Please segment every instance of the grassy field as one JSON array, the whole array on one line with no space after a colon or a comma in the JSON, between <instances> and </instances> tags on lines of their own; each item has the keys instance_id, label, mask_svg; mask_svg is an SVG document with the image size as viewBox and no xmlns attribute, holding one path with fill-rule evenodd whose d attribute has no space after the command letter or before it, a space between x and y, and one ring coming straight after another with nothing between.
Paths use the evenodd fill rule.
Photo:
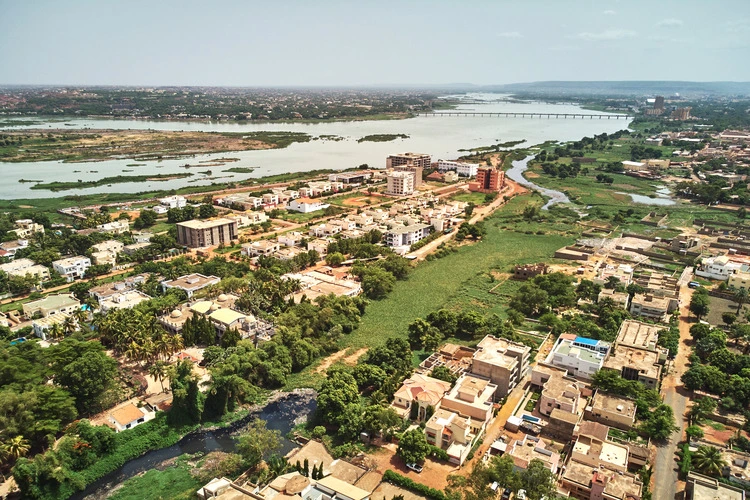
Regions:
<instances>
[{"instance_id":1,"label":"grassy field","mask_svg":"<svg viewBox=\"0 0 750 500\"><path fill-rule=\"evenodd\" d=\"M450 200L458 201L468 203L470 202L476 205L481 205L485 203L485 194L476 192L460 192L450 195L449 197Z\"/></svg>"},{"instance_id":2,"label":"grassy field","mask_svg":"<svg viewBox=\"0 0 750 500\"><path fill-rule=\"evenodd\" d=\"M574 241L574 237L555 234L540 235L506 231L500 228L504 221L518 216L529 203L539 203L535 197L517 197L496 214L486 220L487 236L481 242L464 246L457 252L438 260L420 263L406 281L398 282L392 293L384 300L371 302L359 328L342 340L342 347L360 347L377 345L394 336L405 337L408 325L414 320L442 307L452 307L458 299L462 299L488 271L495 269L505 271L514 263L531 263L550 258L555 250Z\"/></svg>"},{"instance_id":3,"label":"grassy field","mask_svg":"<svg viewBox=\"0 0 750 500\"><path fill-rule=\"evenodd\" d=\"M163 470L153 469L142 475L126 480L121 487L107 498L114 500L155 500L166 499L187 500L195 498L195 492L204 484L190 474L190 465L179 459L176 464Z\"/></svg>"}]
</instances>

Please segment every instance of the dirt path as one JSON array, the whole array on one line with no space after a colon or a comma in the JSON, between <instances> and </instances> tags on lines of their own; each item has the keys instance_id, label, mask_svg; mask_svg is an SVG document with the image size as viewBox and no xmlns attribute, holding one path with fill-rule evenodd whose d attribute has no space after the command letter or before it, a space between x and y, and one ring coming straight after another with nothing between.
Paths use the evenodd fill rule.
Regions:
<instances>
[{"instance_id":1,"label":"dirt path","mask_svg":"<svg viewBox=\"0 0 750 500\"><path fill-rule=\"evenodd\" d=\"M313 373L323 373L335 363L342 360L345 364L352 365L356 364L358 359L367 352L368 348L362 348L347 356L348 348L347 349L343 349L332 354L325 358L318 367L316 367Z\"/></svg>"}]
</instances>

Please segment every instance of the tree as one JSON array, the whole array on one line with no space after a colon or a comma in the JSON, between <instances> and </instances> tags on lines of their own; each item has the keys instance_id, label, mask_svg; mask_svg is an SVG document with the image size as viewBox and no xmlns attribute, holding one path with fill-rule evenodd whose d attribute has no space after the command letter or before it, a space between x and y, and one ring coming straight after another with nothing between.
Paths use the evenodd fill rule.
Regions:
<instances>
[{"instance_id":1,"label":"tree","mask_svg":"<svg viewBox=\"0 0 750 500\"><path fill-rule=\"evenodd\" d=\"M712 476L721 476L724 469L727 465L722 456L721 450L712 446L702 445L692 454L692 465L700 472Z\"/></svg>"},{"instance_id":2,"label":"tree","mask_svg":"<svg viewBox=\"0 0 750 500\"><path fill-rule=\"evenodd\" d=\"M727 326L731 326L736 320L737 318L737 314L729 312L725 312L723 313L722 314L722 320Z\"/></svg>"},{"instance_id":3,"label":"tree","mask_svg":"<svg viewBox=\"0 0 750 500\"><path fill-rule=\"evenodd\" d=\"M713 398L707 397L703 397L695 400L688 414L688 422L692 425L699 423L705 418L711 414L716 410L717 404Z\"/></svg>"},{"instance_id":4,"label":"tree","mask_svg":"<svg viewBox=\"0 0 750 500\"><path fill-rule=\"evenodd\" d=\"M707 294L695 292L692 297L690 302L689 307L690 312L696 316L698 320L709 313L709 298Z\"/></svg>"},{"instance_id":5,"label":"tree","mask_svg":"<svg viewBox=\"0 0 750 500\"><path fill-rule=\"evenodd\" d=\"M647 420L641 424L640 431L656 441L666 440L674 432L679 429L675 424L675 420L672 408L662 404L653 410L649 415Z\"/></svg>"},{"instance_id":6,"label":"tree","mask_svg":"<svg viewBox=\"0 0 750 500\"><path fill-rule=\"evenodd\" d=\"M523 487L526 491L527 498L530 500L540 500L543 498L550 499L556 497L556 480L555 476L545 465L540 459L534 459L529 462L528 467L520 473L520 480Z\"/></svg>"},{"instance_id":7,"label":"tree","mask_svg":"<svg viewBox=\"0 0 750 500\"><path fill-rule=\"evenodd\" d=\"M749 295L748 290L744 288L739 288L741 289L736 290L733 296L733 300L737 303L737 307L736 314L739 315L742 307L748 300Z\"/></svg>"},{"instance_id":8,"label":"tree","mask_svg":"<svg viewBox=\"0 0 750 500\"><path fill-rule=\"evenodd\" d=\"M274 430L270 430L266 428L266 422L256 418L251 421L243 432L238 436L236 446L238 453L244 458L247 468L253 468L259 465L262 459L275 453L281 448L281 436L279 432Z\"/></svg>"},{"instance_id":9,"label":"tree","mask_svg":"<svg viewBox=\"0 0 750 500\"><path fill-rule=\"evenodd\" d=\"M203 219L212 217L216 216L217 212L214 206L210 204L202 204L199 208L199 218L203 218Z\"/></svg>"},{"instance_id":10,"label":"tree","mask_svg":"<svg viewBox=\"0 0 750 500\"><path fill-rule=\"evenodd\" d=\"M701 439L704 435L704 433L700 427L696 425L691 425L686 428L686 434L687 438L691 441Z\"/></svg>"},{"instance_id":11,"label":"tree","mask_svg":"<svg viewBox=\"0 0 750 500\"><path fill-rule=\"evenodd\" d=\"M616 289L621 283L621 281L619 277L615 276L609 276L605 281L604 287L608 289Z\"/></svg>"},{"instance_id":12,"label":"tree","mask_svg":"<svg viewBox=\"0 0 750 500\"><path fill-rule=\"evenodd\" d=\"M363 291L366 297L374 300L381 299L391 292L395 284L396 280L393 274L377 266L369 266L364 273L361 282Z\"/></svg>"},{"instance_id":13,"label":"tree","mask_svg":"<svg viewBox=\"0 0 750 500\"><path fill-rule=\"evenodd\" d=\"M399 441L399 445L396 453L407 463L417 463L422 462L430 451L430 446L423 431L417 428L404 433Z\"/></svg>"},{"instance_id":14,"label":"tree","mask_svg":"<svg viewBox=\"0 0 750 500\"><path fill-rule=\"evenodd\" d=\"M424 319L418 318L408 326L408 336L410 343L415 346L422 348L426 351L434 351L443 339L443 336L441 332Z\"/></svg>"},{"instance_id":15,"label":"tree","mask_svg":"<svg viewBox=\"0 0 750 500\"><path fill-rule=\"evenodd\" d=\"M576 288L576 295L580 298L586 300L596 301L601 290L601 285L597 284L592 281L585 279L581 279L580 282Z\"/></svg>"},{"instance_id":16,"label":"tree","mask_svg":"<svg viewBox=\"0 0 750 500\"><path fill-rule=\"evenodd\" d=\"M329 370L328 377L323 383L318 395L318 408L323 420L339 425L347 406L359 401L359 395L357 383L352 375L342 370Z\"/></svg>"},{"instance_id":17,"label":"tree","mask_svg":"<svg viewBox=\"0 0 750 500\"><path fill-rule=\"evenodd\" d=\"M13 437L7 442L3 444L2 449L5 454L14 459L17 459L26 455L31 447L29 441L20 435L18 435Z\"/></svg>"},{"instance_id":18,"label":"tree","mask_svg":"<svg viewBox=\"0 0 750 500\"><path fill-rule=\"evenodd\" d=\"M343 254L339 252L332 252L327 255L325 260L327 265L335 267L340 265L344 262L345 258Z\"/></svg>"},{"instance_id":19,"label":"tree","mask_svg":"<svg viewBox=\"0 0 750 500\"><path fill-rule=\"evenodd\" d=\"M464 210L465 215L466 219L470 219L473 213L475 206L476 205L472 202L468 202Z\"/></svg>"},{"instance_id":20,"label":"tree","mask_svg":"<svg viewBox=\"0 0 750 500\"><path fill-rule=\"evenodd\" d=\"M451 383L452 384L457 380L457 376L451 372L451 370L447 366L441 365L436 367L430 372L430 376L433 378Z\"/></svg>"}]
</instances>

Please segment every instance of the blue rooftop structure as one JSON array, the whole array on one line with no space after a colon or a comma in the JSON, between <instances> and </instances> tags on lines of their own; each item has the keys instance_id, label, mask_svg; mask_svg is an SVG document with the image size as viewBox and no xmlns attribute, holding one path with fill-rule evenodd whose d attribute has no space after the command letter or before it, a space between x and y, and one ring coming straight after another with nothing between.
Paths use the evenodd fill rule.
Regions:
<instances>
[{"instance_id":1,"label":"blue rooftop structure","mask_svg":"<svg viewBox=\"0 0 750 500\"><path fill-rule=\"evenodd\" d=\"M575 343L588 346L595 347L599 342L599 340L596 340L588 338L577 336L575 340Z\"/></svg>"}]
</instances>

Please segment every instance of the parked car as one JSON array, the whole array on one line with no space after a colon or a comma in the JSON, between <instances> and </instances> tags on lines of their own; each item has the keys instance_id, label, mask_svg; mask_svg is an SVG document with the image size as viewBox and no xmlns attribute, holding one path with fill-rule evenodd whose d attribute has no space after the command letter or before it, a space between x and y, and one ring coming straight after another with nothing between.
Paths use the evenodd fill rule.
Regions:
<instances>
[{"instance_id":1,"label":"parked car","mask_svg":"<svg viewBox=\"0 0 750 500\"><path fill-rule=\"evenodd\" d=\"M700 288L701 286L701 284L695 281L692 281L688 283L688 287L693 289Z\"/></svg>"},{"instance_id":2,"label":"parked car","mask_svg":"<svg viewBox=\"0 0 750 500\"><path fill-rule=\"evenodd\" d=\"M417 473L421 473L423 469L424 468L420 465L415 463L407 463L406 466L409 469Z\"/></svg>"},{"instance_id":3,"label":"parked car","mask_svg":"<svg viewBox=\"0 0 750 500\"><path fill-rule=\"evenodd\" d=\"M505 489L502 494L501 499L504 500L508 500L510 499L512 494L512 490L509 488L505 488Z\"/></svg>"}]
</instances>

